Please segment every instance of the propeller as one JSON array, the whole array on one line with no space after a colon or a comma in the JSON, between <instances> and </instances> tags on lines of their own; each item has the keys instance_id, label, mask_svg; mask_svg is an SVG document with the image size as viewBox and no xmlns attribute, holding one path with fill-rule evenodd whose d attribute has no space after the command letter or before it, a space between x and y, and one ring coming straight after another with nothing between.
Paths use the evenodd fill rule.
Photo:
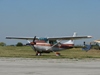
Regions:
<instances>
[{"instance_id":1,"label":"propeller","mask_svg":"<svg viewBox=\"0 0 100 75\"><path fill-rule=\"evenodd\" d=\"M36 41L36 36L34 36L33 43L34 43L33 46L35 53L36 51L36 49L34 45L36 44L35 39Z\"/></svg>"},{"instance_id":2,"label":"propeller","mask_svg":"<svg viewBox=\"0 0 100 75\"><path fill-rule=\"evenodd\" d=\"M36 36L34 36L33 41L33 43L35 44L31 45L35 52L36 52L36 57L38 55L38 51L36 49L34 45L36 45L35 39L36 41ZM40 55L42 54L40 53L39 53Z\"/></svg>"},{"instance_id":3,"label":"propeller","mask_svg":"<svg viewBox=\"0 0 100 75\"><path fill-rule=\"evenodd\" d=\"M34 44L32 45L30 41L28 40L27 40L30 45L35 52L36 52L36 49L34 45L37 43L34 41L36 40L36 36L34 36L33 41Z\"/></svg>"},{"instance_id":4,"label":"propeller","mask_svg":"<svg viewBox=\"0 0 100 75\"><path fill-rule=\"evenodd\" d=\"M37 43L35 41L36 37L37 36L34 36L33 41L33 43Z\"/></svg>"}]
</instances>

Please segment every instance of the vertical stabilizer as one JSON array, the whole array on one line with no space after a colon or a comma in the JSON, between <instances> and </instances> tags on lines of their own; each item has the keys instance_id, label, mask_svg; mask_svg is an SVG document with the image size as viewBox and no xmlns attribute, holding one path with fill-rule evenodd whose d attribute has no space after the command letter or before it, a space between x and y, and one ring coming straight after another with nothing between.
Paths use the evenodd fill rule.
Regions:
<instances>
[{"instance_id":1,"label":"vertical stabilizer","mask_svg":"<svg viewBox=\"0 0 100 75\"><path fill-rule=\"evenodd\" d=\"M65 44L74 44L74 40L70 40L64 43ZM73 37L77 36L77 34L78 33L74 32Z\"/></svg>"},{"instance_id":2,"label":"vertical stabilizer","mask_svg":"<svg viewBox=\"0 0 100 75\"><path fill-rule=\"evenodd\" d=\"M74 32L73 37L77 36L77 34L78 33Z\"/></svg>"}]
</instances>

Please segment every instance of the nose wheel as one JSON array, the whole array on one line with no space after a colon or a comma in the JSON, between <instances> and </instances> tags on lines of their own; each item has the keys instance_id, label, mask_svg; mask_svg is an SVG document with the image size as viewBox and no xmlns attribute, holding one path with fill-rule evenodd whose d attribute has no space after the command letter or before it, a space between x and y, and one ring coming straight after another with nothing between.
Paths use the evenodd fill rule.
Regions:
<instances>
[{"instance_id":1,"label":"nose wheel","mask_svg":"<svg viewBox=\"0 0 100 75\"><path fill-rule=\"evenodd\" d=\"M36 51L36 56L41 56L41 53L37 52Z\"/></svg>"}]
</instances>

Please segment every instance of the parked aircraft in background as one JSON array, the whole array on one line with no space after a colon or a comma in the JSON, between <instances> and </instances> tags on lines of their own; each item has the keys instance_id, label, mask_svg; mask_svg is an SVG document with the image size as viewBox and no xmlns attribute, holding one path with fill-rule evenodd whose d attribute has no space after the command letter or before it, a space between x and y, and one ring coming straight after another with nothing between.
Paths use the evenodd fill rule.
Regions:
<instances>
[{"instance_id":1,"label":"parked aircraft in background","mask_svg":"<svg viewBox=\"0 0 100 75\"><path fill-rule=\"evenodd\" d=\"M82 50L89 51L91 49L93 49L100 50L100 38L99 40L95 40L90 42L91 43L85 44L85 41L84 44L84 48L83 46Z\"/></svg>"},{"instance_id":2,"label":"parked aircraft in background","mask_svg":"<svg viewBox=\"0 0 100 75\"><path fill-rule=\"evenodd\" d=\"M53 52L58 56L61 54L57 52L59 51L72 48L74 47L74 41L73 40L83 39L88 38L92 38L92 36L76 36L76 32L74 32L73 36L69 36L55 37L49 37L43 38L45 37L41 38L43 37L35 37L37 36L31 37L16 37L12 36L14 37L10 36L6 37L6 39L18 39L27 40L30 45L36 53L36 55L41 55L41 53L48 53ZM69 40L69 41L62 43L59 41L63 41L61 40ZM30 40L33 40L31 43Z\"/></svg>"}]
</instances>

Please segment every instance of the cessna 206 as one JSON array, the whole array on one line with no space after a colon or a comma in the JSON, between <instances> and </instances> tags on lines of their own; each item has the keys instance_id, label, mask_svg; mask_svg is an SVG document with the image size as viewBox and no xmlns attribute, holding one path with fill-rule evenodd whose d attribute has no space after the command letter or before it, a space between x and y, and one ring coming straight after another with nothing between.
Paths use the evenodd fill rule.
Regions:
<instances>
[{"instance_id":1,"label":"cessna 206","mask_svg":"<svg viewBox=\"0 0 100 75\"><path fill-rule=\"evenodd\" d=\"M44 38L38 37L34 36L36 37L16 37L12 36L14 37L9 36L5 38L8 39L20 39L27 40L30 45L34 51L35 51L37 56L40 55L42 54L40 53L48 53L53 52L57 55L55 56L59 56L61 54L57 52L59 51L72 48L74 47L74 41L73 40L81 39L90 38L93 36L76 36L76 33L74 33L73 36L69 36L57 37L48 37ZM57 40L69 40L69 41L62 43L59 41ZM34 40L32 42L28 41L30 40Z\"/></svg>"}]
</instances>

